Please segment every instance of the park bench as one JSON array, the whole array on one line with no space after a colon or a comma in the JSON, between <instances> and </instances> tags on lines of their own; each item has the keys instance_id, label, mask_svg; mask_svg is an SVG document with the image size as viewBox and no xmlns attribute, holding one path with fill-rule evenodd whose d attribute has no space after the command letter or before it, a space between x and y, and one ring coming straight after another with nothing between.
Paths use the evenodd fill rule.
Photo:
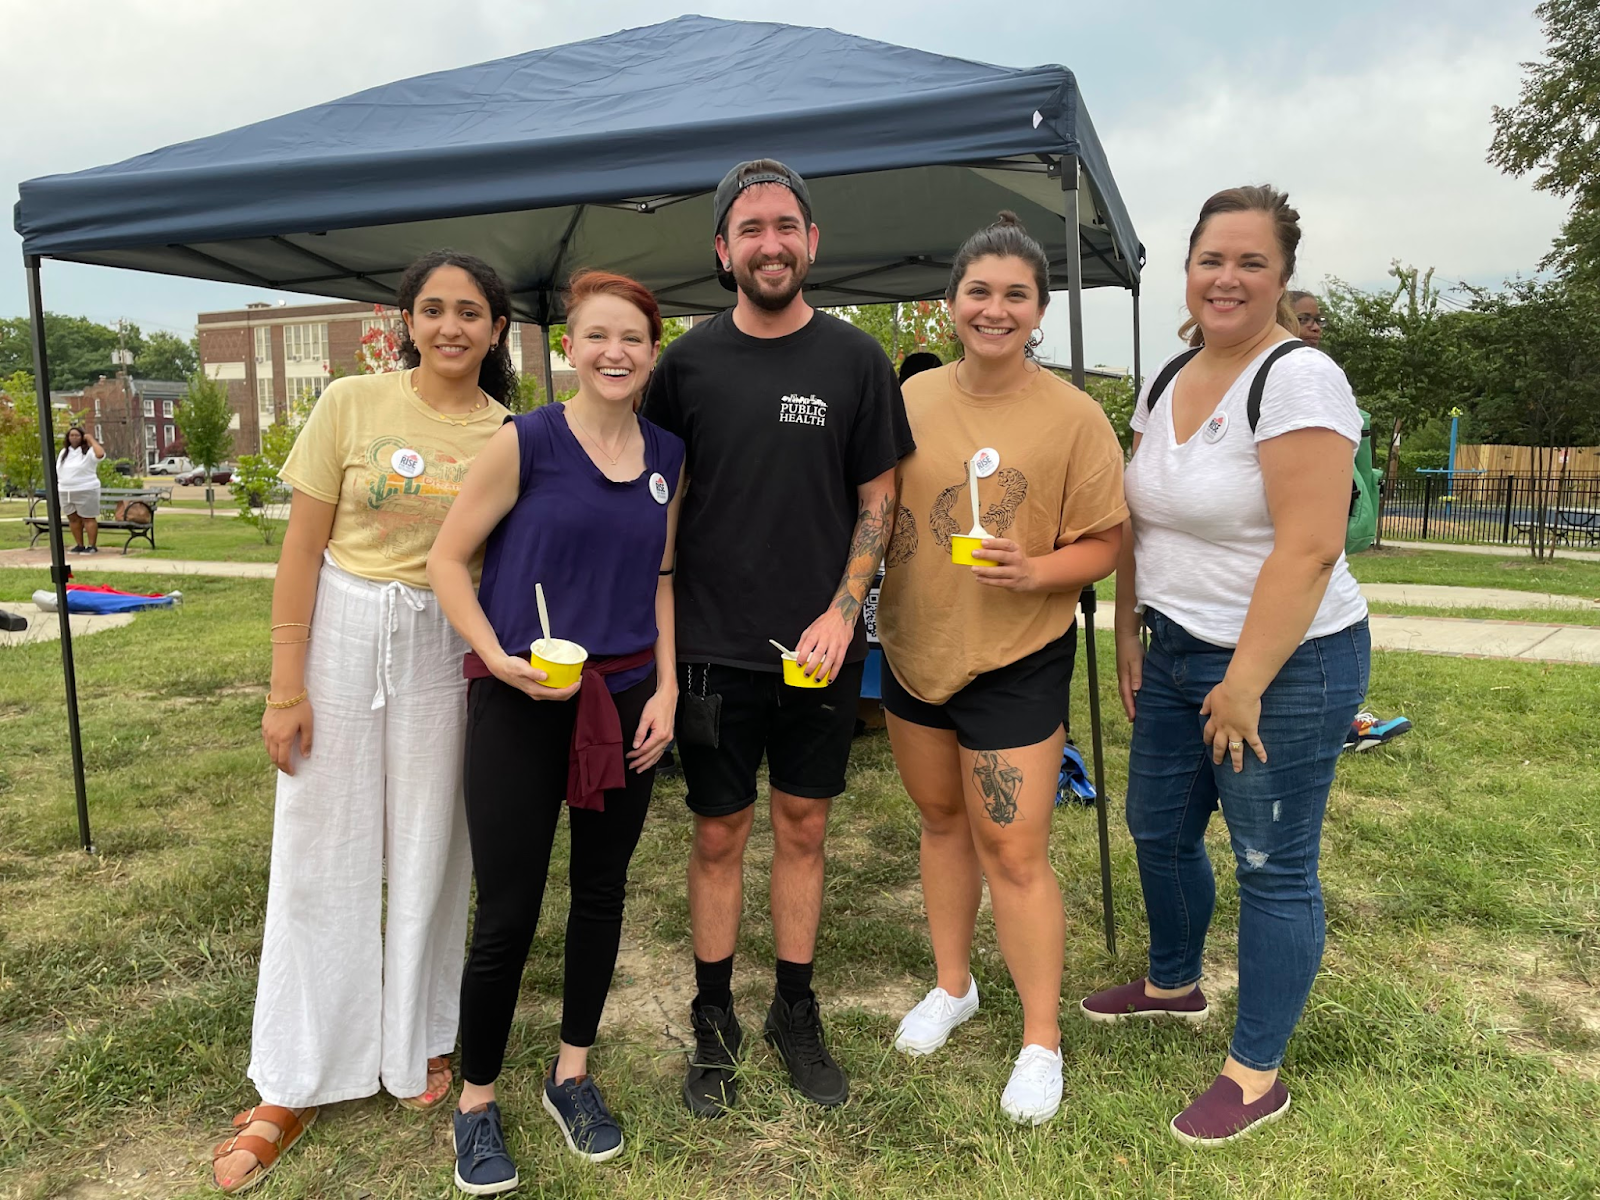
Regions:
<instances>
[{"instance_id":1,"label":"park bench","mask_svg":"<svg viewBox=\"0 0 1600 1200\"><path fill-rule=\"evenodd\" d=\"M1600 542L1600 511L1589 508L1563 508L1552 511L1545 527L1546 536L1554 543L1570 545L1581 544L1592 547ZM1515 534L1513 541L1529 540L1538 523L1531 520L1520 520L1513 523Z\"/></svg>"},{"instance_id":2,"label":"park bench","mask_svg":"<svg viewBox=\"0 0 1600 1200\"><path fill-rule=\"evenodd\" d=\"M155 550L154 523L160 504L171 500L172 488L101 488L99 525L100 531L124 532L128 535L123 547L124 555L133 540L144 539ZM24 522L33 529L30 547L49 532L47 496L43 490L36 490L30 499L29 512ZM63 517L63 529L68 524Z\"/></svg>"}]
</instances>

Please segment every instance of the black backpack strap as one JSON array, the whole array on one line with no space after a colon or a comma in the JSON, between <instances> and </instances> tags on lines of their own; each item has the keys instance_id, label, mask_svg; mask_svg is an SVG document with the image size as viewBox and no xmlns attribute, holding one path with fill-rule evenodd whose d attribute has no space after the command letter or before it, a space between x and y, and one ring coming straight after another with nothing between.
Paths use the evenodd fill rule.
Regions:
<instances>
[{"instance_id":1,"label":"black backpack strap","mask_svg":"<svg viewBox=\"0 0 1600 1200\"><path fill-rule=\"evenodd\" d=\"M1153 410L1154 405L1182 368L1199 353L1201 347L1195 347L1182 353L1170 360L1157 376L1146 396L1145 406L1147 414Z\"/></svg>"},{"instance_id":2,"label":"black backpack strap","mask_svg":"<svg viewBox=\"0 0 1600 1200\"><path fill-rule=\"evenodd\" d=\"M1248 424L1253 435L1256 431L1268 373L1273 364L1287 354L1306 345L1301 339L1290 339L1277 346L1269 355L1258 370L1253 380L1248 394L1247 409Z\"/></svg>"}]
</instances>

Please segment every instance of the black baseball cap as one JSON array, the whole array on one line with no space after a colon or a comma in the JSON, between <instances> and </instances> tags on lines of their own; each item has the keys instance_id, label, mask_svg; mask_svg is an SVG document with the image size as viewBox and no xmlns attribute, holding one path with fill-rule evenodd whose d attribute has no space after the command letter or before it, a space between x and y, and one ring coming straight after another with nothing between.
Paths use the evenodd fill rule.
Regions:
<instances>
[{"instance_id":1,"label":"black baseball cap","mask_svg":"<svg viewBox=\"0 0 1600 1200\"><path fill-rule=\"evenodd\" d=\"M761 184L774 183L787 187L795 196L800 204L803 216L808 225L812 222L811 203L807 186L801 176L786 165L773 159L759 159L742 162L730 170L718 185L714 201L714 234L723 236L725 223L733 202L747 188ZM717 277L727 291L735 291L737 286L733 275L723 267L720 258L716 262Z\"/></svg>"}]
</instances>

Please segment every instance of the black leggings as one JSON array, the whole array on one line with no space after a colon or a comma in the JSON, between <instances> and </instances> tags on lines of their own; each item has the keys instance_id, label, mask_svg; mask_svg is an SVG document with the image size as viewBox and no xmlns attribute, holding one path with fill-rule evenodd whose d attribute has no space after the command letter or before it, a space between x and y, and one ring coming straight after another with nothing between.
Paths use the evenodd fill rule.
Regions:
<instances>
[{"instance_id":1,"label":"black leggings","mask_svg":"<svg viewBox=\"0 0 1600 1200\"><path fill-rule=\"evenodd\" d=\"M526 960L538 922L558 819L565 802L569 748L578 702L537 701L495 678L473 680L468 695L464 774L465 805L477 891L476 919L462 985L461 1028L463 1078L476 1085L491 1084L500 1072ZM643 826L653 786L654 768L639 774L628 768L625 787L605 792L604 812L569 809L571 906L567 922L561 1040L585 1048L593 1043L614 970L620 938L628 866ZM655 672L615 697L625 744L631 747L644 705L656 691Z\"/></svg>"}]
</instances>

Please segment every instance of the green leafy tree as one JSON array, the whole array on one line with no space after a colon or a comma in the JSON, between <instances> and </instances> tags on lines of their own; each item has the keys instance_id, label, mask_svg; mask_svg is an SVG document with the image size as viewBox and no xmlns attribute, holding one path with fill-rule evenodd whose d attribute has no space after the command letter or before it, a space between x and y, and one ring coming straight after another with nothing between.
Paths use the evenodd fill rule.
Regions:
<instances>
[{"instance_id":1,"label":"green leafy tree","mask_svg":"<svg viewBox=\"0 0 1600 1200\"><path fill-rule=\"evenodd\" d=\"M116 371L111 357L118 346L118 331L85 318L47 313L44 321L46 346L50 370L50 387L52 391L75 390ZM0 378L20 370L31 370L33 363L30 328L27 318L0 319ZM136 325L129 324L124 327L124 345L133 352L136 363L145 343Z\"/></svg>"},{"instance_id":2,"label":"green leafy tree","mask_svg":"<svg viewBox=\"0 0 1600 1200\"><path fill-rule=\"evenodd\" d=\"M1519 101L1511 108L1493 108L1494 133L1488 157L1489 163L1517 178L1532 173L1535 187L1570 199L1569 219L1542 266L1600 275L1600 4L1595 0L1545 0L1533 10L1543 24L1547 50L1543 59L1525 64Z\"/></svg>"},{"instance_id":3,"label":"green leafy tree","mask_svg":"<svg viewBox=\"0 0 1600 1200\"><path fill-rule=\"evenodd\" d=\"M890 304L852 306L836 310L836 314L873 336L884 349L892 364L897 368L907 355L917 352L931 352L947 363L960 356L961 348L944 302L935 300L922 300Z\"/></svg>"},{"instance_id":4,"label":"green leafy tree","mask_svg":"<svg viewBox=\"0 0 1600 1200\"><path fill-rule=\"evenodd\" d=\"M287 508L291 499L291 491L279 476L301 429L315 404L314 399L291 409L284 421L271 425L262 433L262 453L241 455L230 486L238 509L239 517L257 529L266 545L270 545L287 519Z\"/></svg>"},{"instance_id":5,"label":"green leafy tree","mask_svg":"<svg viewBox=\"0 0 1600 1200\"><path fill-rule=\"evenodd\" d=\"M1110 378L1089 375L1085 382L1085 390L1099 403L1105 412L1122 447L1125 458L1131 453L1133 432L1131 422L1137 397L1132 377Z\"/></svg>"},{"instance_id":6,"label":"green leafy tree","mask_svg":"<svg viewBox=\"0 0 1600 1200\"><path fill-rule=\"evenodd\" d=\"M1367 292L1336 279L1330 281L1322 300L1328 322L1321 347L1341 365L1361 405L1373 414L1374 430L1388 432L1385 474L1389 482L1383 493L1392 494L1401 443L1407 431L1447 412L1460 397L1468 357L1463 343L1461 314L1444 312L1432 268L1424 272L1395 261L1388 272L1396 283L1389 289Z\"/></svg>"},{"instance_id":7,"label":"green leafy tree","mask_svg":"<svg viewBox=\"0 0 1600 1200\"><path fill-rule=\"evenodd\" d=\"M1551 530L1557 525L1565 485L1562 448L1600 440L1600 345L1594 337L1595 322L1600 319L1600 292L1589 283L1557 277L1549 280L1513 280L1497 291L1471 289L1475 355L1473 376L1477 383L1475 422L1495 441L1534 446L1535 484L1530 549L1537 558L1554 552Z\"/></svg>"},{"instance_id":8,"label":"green leafy tree","mask_svg":"<svg viewBox=\"0 0 1600 1200\"><path fill-rule=\"evenodd\" d=\"M228 400L225 383L207 377L200 369L190 374L188 388L175 416L175 421L184 441L185 452L193 464L205 468L208 480L211 470L225 460L232 447L231 425L233 412ZM213 501L210 516L215 515Z\"/></svg>"},{"instance_id":9,"label":"green leafy tree","mask_svg":"<svg viewBox=\"0 0 1600 1200\"><path fill-rule=\"evenodd\" d=\"M35 378L29 370L15 370L0 379L0 474L4 474L8 487L30 494L43 485L44 471L36 410Z\"/></svg>"},{"instance_id":10,"label":"green leafy tree","mask_svg":"<svg viewBox=\"0 0 1600 1200\"><path fill-rule=\"evenodd\" d=\"M136 377L143 379L175 381L189 379L200 367L197 339L184 340L170 333L156 331L145 337L133 365L133 372Z\"/></svg>"}]
</instances>

